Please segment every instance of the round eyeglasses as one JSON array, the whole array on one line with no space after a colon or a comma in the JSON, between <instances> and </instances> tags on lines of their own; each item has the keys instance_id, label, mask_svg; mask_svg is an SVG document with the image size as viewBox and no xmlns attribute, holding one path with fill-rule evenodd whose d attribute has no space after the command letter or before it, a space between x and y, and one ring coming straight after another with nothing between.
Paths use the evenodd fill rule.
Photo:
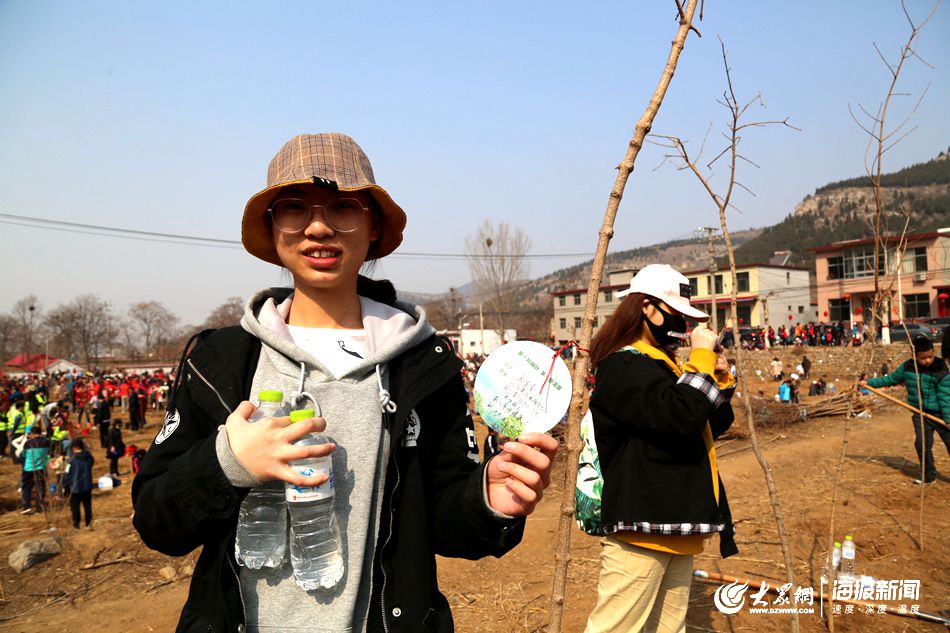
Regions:
<instances>
[{"instance_id":1,"label":"round eyeglasses","mask_svg":"<svg viewBox=\"0 0 950 633\"><path fill-rule=\"evenodd\" d=\"M283 232L292 233L300 232L314 221L314 209L322 209L321 217L323 222L335 231L345 233L352 232L359 228L362 222L363 213L368 210L360 201L354 198L337 198L324 205L316 204L309 204L300 198L283 198L274 202L268 210L276 227Z\"/></svg>"}]
</instances>

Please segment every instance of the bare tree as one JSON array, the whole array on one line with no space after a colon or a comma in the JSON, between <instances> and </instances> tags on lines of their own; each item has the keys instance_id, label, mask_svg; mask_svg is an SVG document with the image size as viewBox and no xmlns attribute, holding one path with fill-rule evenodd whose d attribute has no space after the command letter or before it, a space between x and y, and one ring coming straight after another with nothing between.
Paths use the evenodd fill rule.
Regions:
<instances>
[{"instance_id":1,"label":"bare tree","mask_svg":"<svg viewBox=\"0 0 950 633\"><path fill-rule=\"evenodd\" d=\"M26 354L31 355L36 353L37 330L42 318L42 305L35 295L29 295L17 301L13 306L12 313L18 324L19 351Z\"/></svg>"},{"instance_id":2,"label":"bare tree","mask_svg":"<svg viewBox=\"0 0 950 633\"><path fill-rule=\"evenodd\" d=\"M589 277L587 296L579 347L589 348L596 312L598 293L602 278L609 244L614 232L614 223L625 188L647 134L650 130L671 82L690 30L699 34L692 22L699 0L689 0L684 7L680 0L675 0L679 26L657 86L645 111L636 124L633 136L628 143L624 158L617 167L617 175L609 196ZM574 492L577 475L577 460L580 449L579 427L585 404L585 389L590 357L583 352L577 358L572 377L572 400L568 419L566 463L555 553L556 563L549 612L548 633L560 633L567 585L567 570L571 557L571 533L573 521Z\"/></svg>"},{"instance_id":3,"label":"bare tree","mask_svg":"<svg viewBox=\"0 0 950 633\"><path fill-rule=\"evenodd\" d=\"M73 329L74 342L77 350L82 356L87 367L92 367L94 361L109 348L116 335L115 319L109 303L92 294L86 294L78 297L71 302L62 306L63 311L62 318L69 323Z\"/></svg>"},{"instance_id":4,"label":"bare tree","mask_svg":"<svg viewBox=\"0 0 950 633\"><path fill-rule=\"evenodd\" d=\"M176 329L179 318L168 310L159 302L153 300L133 304L128 311L128 317L144 343L143 351L146 358L151 357L159 346L171 338Z\"/></svg>"},{"instance_id":5,"label":"bare tree","mask_svg":"<svg viewBox=\"0 0 950 633\"><path fill-rule=\"evenodd\" d=\"M749 129L773 125L782 125L794 129L788 122L788 117L783 120L746 122L742 119L750 107L757 104L765 107L759 94L743 104L739 102L734 89L725 46L720 39L727 86L719 102L728 112L728 124L725 132L726 146L706 166L707 172L703 171L697 164L703 151L702 146L695 158L691 158L684 143L675 136L660 136L667 141L664 146L673 149L675 153L666 157L679 163L678 169L691 171L699 181L717 208L728 255L732 281L731 310L733 317L737 314L737 296L738 288L735 255L727 222L727 211L734 208L733 197L737 187L749 191L737 179L737 168L740 160L751 165L756 164L740 153L739 146L743 133ZM744 373L740 371L737 378L739 382L737 390L747 395L742 399L745 406L752 448L764 474L783 556L787 582L794 584L794 571L787 532L784 525L780 497L772 475L772 470L762 451L757 437L754 414ZM711 171L714 164L722 158L727 159L726 180L720 194L711 183ZM732 318L732 329L735 342L740 340L738 319ZM798 612L793 611L791 626L793 633L799 630ZM737 345L735 351L737 367L741 367L741 345Z\"/></svg>"},{"instance_id":6,"label":"bare tree","mask_svg":"<svg viewBox=\"0 0 950 633\"><path fill-rule=\"evenodd\" d=\"M16 318L8 314L0 314L0 364L3 364L12 358L16 353L15 341L19 327Z\"/></svg>"},{"instance_id":7,"label":"bare tree","mask_svg":"<svg viewBox=\"0 0 950 633\"><path fill-rule=\"evenodd\" d=\"M77 355L78 347L76 334L77 330L77 323L75 317L76 311L68 304L60 304L48 312L45 321L52 342L59 356L65 358L73 358Z\"/></svg>"},{"instance_id":8,"label":"bare tree","mask_svg":"<svg viewBox=\"0 0 950 633\"><path fill-rule=\"evenodd\" d=\"M485 220L475 232L466 237L466 253L472 277L479 289L480 294L485 296L495 316L496 328L501 336L505 337L506 323L508 317L515 307L516 295L518 287L528 274L528 263L525 257L530 249L530 240L521 229L502 222L496 226L489 220Z\"/></svg>"},{"instance_id":9,"label":"bare tree","mask_svg":"<svg viewBox=\"0 0 950 633\"><path fill-rule=\"evenodd\" d=\"M206 319L202 327L205 329L216 329L239 324L244 312L245 301L240 297L235 296L229 298L223 303L213 310L211 314Z\"/></svg>"},{"instance_id":10,"label":"bare tree","mask_svg":"<svg viewBox=\"0 0 950 633\"><path fill-rule=\"evenodd\" d=\"M888 237L881 228L883 211L882 192L883 157L887 152L914 131L909 125L926 93L929 85L922 90L920 96L900 123L891 127L889 116L892 112L897 98L908 95L896 90L906 61L913 58L933 69L917 52L915 46L920 32L933 16L941 2L935 2L927 16L919 22L914 21L902 0L901 7L910 31L900 50L899 59L894 63L889 61L875 43L875 49L888 70L889 79L886 94L874 113L860 104L858 114L849 104L849 111L856 124L866 133L868 140L865 152L865 167L873 197L874 265L874 292L870 327L872 343L876 341L876 326L879 321L886 330L890 321L889 304L895 282L899 285L910 211L894 256L896 260L892 275L888 280L886 270L884 282L880 278L880 258L886 259ZM925 486L920 487L918 524L919 532L918 549L924 550L924 528ZM834 536L834 520L839 477L836 476L832 501L829 535L829 548ZM922 437L926 422L921 414L914 418L917 433ZM922 455L920 480L924 481L926 473L926 453ZM901 323L909 344L911 339L900 311ZM847 446L848 428L846 423L843 433L842 445ZM917 371L916 357L911 349L911 358ZM918 384L918 402L923 402ZM903 301L898 291L897 301ZM830 622L833 632L833 618Z\"/></svg>"},{"instance_id":11,"label":"bare tree","mask_svg":"<svg viewBox=\"0 0 950 633\"><path fill-rule=\"evenodd\" d=\"M446 293L423 305L426 312L427 319L432 326L439 330L454 330L457 326L458 314L452 301L450 293Z\"/></svg>"},{"instance_id":12,"label":"bare tree","mask_svg":"<svg viewBox=\"0 0 950 633\"><path fill-rule=\"evenodd\" d=\"M889 318L881 319L881 308L890 300L890 290L880 288L880 264L882 253L886 253L886 239L881 228L883 207L881 187L884 154L913 132L915 128L906 129L927 92L927 87L922 91L919 98L905 118L893 128L887 127L888 115L893 107L892 101L901 96L907 96L895 90L905 63L913 57L933 70L933 67L921 58L914 48L921 30L931 19L939 5L939 0L935 2L929 14L919 23L915 23L902 0L901 7L911 30L908 38L900 50L900 57L896 63L889 62L876 44L875 49L889 71L890 79L886 95L874 113L859 104L860 115L849 105L849 111L854 121L869 136L865 154L865 168L873 195L874 263L874 293L869 327L872 341L876 339L878 323L888 324Z\"/></svg>"},{"instance_id":13,"label":"bare tree","mask_svg":"<svg viewBox=\"0 0 950 633\"><path fill-rule=\"evenodd\" d=\"M132 319L128 318L121 318L116 325L117 335L117 340L121 342L126 356L131 359L138 359L140 352L138 341L138 329Z\"/></svg>"}]
</instances>

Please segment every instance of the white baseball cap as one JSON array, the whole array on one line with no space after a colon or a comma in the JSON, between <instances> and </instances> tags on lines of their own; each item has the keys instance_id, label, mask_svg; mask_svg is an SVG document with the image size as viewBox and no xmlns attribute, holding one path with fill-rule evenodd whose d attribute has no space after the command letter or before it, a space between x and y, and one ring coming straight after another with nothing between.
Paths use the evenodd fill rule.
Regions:
<instances>
[{"instance_id":1,"label":"white baseball cap","mask_svg":"<svg viewBox=\"0 0 950 633\"><path fill-rule=\"evenodd\" d=\"M659 264L652 264L644 267L631 280L629 288L616 293L616 297L623 297L631 293L641 293L662 301L683 315L697 321L704 322L710 318L708 314L690 305L691 288L688 279L669 265Z\"/></svg>"}]
</instances>

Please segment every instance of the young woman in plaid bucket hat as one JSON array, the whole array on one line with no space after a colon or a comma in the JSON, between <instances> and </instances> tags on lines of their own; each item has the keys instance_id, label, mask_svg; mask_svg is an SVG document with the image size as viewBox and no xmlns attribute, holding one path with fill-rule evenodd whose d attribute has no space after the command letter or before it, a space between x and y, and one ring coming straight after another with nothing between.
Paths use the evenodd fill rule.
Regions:
<instances>
[{"instance_id":1,"label":"young woman in plaid bucket hat","mask_svg":"<svg viewBox=\"0 0 950 633\"><path fill-rule=\"evenodd\" d=\"M717 335L701 324L688 335L692 348L686 364L679 361L675 351L686 337L687 317L704 323L709 316L689 304L690 287L687 279L669 266L653 264L640 269L626 290L616 294L625 298L591 342L591 362L596 374L590 407L603 480L601 495L601 526L607 535L602 542L598 601L588 620L586 633L641 631L684 631L694 555L703 551L704 541L719 532L721 553L725 557L736 553L731 516L717 468L713 439L728 429L734 419L730 403L735 384L725 357L716 354Z\"/></svg>"},{"instance_id":2,"label":"young woman in plaid bucket hat","mask_svg":"<svg viewBox=\"0 0 950 633\"><path fill-rule=\"evenodd\" d=\"M185 347L165 420L133 483L134 524L148 546L173 556L201 549L178 631L453 631L452 617L436 578L435 554L473 559L504 554L521 540L525 522L548 484L557 442L548 435L530 434L506 444L500 455L481 463L458 360L447 341L435 335L421 308L398 301L392 284L359 275L363 263L389 254L401 243L406 214L376 182L368 158L354 140L342 134L299 135L287 143L270 163L266 188L251 197L245 208L241 236L248 252L288 270L295 286L261 291L248 300L241 325L200 333ZM240 566L234 557L239 505L250 488L278 479L302 487L326 483L326 476L305 477L288 465L292 460L329 455L333 461L334 512L339 524L345 572L334 588L307 592L296 585L290 564L256 570ZM281 389L300 408L310 408L309 397L318 403L323 416L292 424L286 416L247 423L255 407L248 400L261 389ZM332 443L317 446L294 446L293 441L313 431L327 435Z\"/></svg>"}]
</instances>

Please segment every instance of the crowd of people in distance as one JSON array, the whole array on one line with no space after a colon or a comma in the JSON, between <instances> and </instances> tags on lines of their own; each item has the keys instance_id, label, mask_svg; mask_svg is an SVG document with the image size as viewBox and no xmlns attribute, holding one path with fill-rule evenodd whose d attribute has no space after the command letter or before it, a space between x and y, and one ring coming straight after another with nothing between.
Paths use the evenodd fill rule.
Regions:
<instances>
[{"instance_id":1,"label":"crowd of people in distance","mask_svg":"<svg viewBox=\"0 0 950 633\"><path fill-rule=\"evenodd\" d=\"M769 347L812 346L860 346L867 340L867 332L864 324L859 322L836 321L827 323L823 322L797 323L793 326L780 325L777 329L771 325L767 327L741 328L741 346L746 349L766 349L766 341Z\"/></svg>"},{"instance_id":2,"label":"crowd of people in distance","mask_svg":"<svg viewBox=\"0 0 950 633\"><path fill-rule=\"evenodd\" d=\"M462 357L463 365L462 370L462 374L465 384L466 389L470 396L473 392L476 375L487 355L483 354L467 353Z\"/></svg>"},{"instance_id":3,"label":"crowd of people in distance","mask_svg":"<svg viewBox=\"0 0 950 633\"><path fill-rule=\"evenodd\" d=\"M96 370L89 374L82 372L67 372L50 375L32 374L0 379L0 461L7 459L20 466L19 485L23 514L45 511L47 493L69 497L75 528L80 526L80 505L85 509L85 525L91 524L92 467L94 460L88 445L90 435L97 434L100 448L110 465L110 476L117 480L120 474L119 461L127 455L133 456L133 468L141 460L144 450L124 443L122 415L128 418L132 430L145 428L145 409L164 407L171 381L163 371L152 372L109 374Z\"/></svg>"}]
</instances>

